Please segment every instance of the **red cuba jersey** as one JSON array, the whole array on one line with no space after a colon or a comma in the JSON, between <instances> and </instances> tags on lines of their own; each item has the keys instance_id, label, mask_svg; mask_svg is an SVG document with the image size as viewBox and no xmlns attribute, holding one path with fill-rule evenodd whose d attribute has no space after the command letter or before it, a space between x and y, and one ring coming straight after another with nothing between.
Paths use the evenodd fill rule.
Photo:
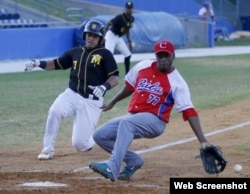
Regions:
<instances>
[{"instance_id":1,"label":"red cuba jersey","mask_svg":"<svg viewBox=\"0 0 250 194\"><path fill-rule=\"evenodd\" d=\"M160 119L168 123L169 121L170 113L175 105L178 112L182 112L189 109L194 109L191 99L189 89L187 84L176 68L172 72L168 73L163 73L157 70L157 62L152 60L144 60L135 65L129 72L125 77L125 83L128 88L133 92L131 100L128 106L128 112L132 113L145 112L149 112L155 115Z\"/></svg>"}]
</instances>

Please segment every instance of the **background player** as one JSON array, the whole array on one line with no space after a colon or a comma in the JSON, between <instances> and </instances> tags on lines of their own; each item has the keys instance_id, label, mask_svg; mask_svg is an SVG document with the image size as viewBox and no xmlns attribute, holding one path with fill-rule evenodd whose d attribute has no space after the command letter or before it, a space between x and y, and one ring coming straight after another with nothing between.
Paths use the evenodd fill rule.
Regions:
<instances>
[{"instance_id":1,"label":"background player","mask_svg":"<svg viewBox=\"0 0 250 194\"><path fill-rule=\"evenodd\" d=\"M229 41L230 39L230 37L228 31L225 27L217 25L219 24L219 23L218 19L215 16L215 14L213 8L212 3L206 2L204 2L202 7L199 9L198 14L201 20L203 21L210 22L208 21L214 22L215 26L214 32L215 34L215 40L219 39L220 37L221 35L225 41Z\"/></svg>"},{"instance_id":2,"label":"background player","mask_svg":"<svg viewBox=\"0 0 250 194\"><path fill-rule=\"evenodd\" d=\"M206 21L211 21L216 23L218 22L216 18L215 19L214 9L213 11L212 6L209 2L205 2L201 5L204 5L199 9L198 14L201 20Z\"/></svg>"},{"instance_id":3,"label":"background player","mask_svg":"<svg viewBox=\"0 0 250 194\"><path fill-rule=\"evenodd\" d=\"M128 114L111 120L105 123L96 130L93 137L98 145L111 154L110 158L104 162L90 162L89 166L96 172L113 181L117 180L129 180L134 173L144 164L144 160L141 156L129 149L129 147L133 139L144 138L155 138L163 133L170 118L169 118L174 105L177 107L178 112L182 112L183 119L188 121L191 127L203 148L211 145L206 139L203 133L198 114L193 105L191 99L189 89L187 84L176 68L172 64L175 58L175 50L173 44L168 41L159 41L155 46L156 61L148 60L141 61L133 67L125 77L125 85L109 103L102 106L103 111L109 110L119 101L131 95L132 97L128 106ZM120 170L123 161L126 165L120 173Z\"/></svg>"},{"instance_id":4,"label":"background player","mask_svg":"<svg viewBox=\"0 0 250 194\"><path fill-rule=\"evenodd\" d=\"M102 105L104 96L107 90L112 88L118 84L118 68L112 53L107 49L100 46L104 33L104 25L100 22L96 20L90 20L86 25L83 34L86 44L84 47L79 47L68 50L62 55L54 60L44 61L33 60L30 64L26 65L26 70L29 71L35 67L39 67L46 70L61 70L70 68L69 83L68 88L58 96L49 109L45 132L43 140L43 148L41 152L38 156L38 159L45 160L53 158L54 152L55 141L60 125L61 120L67 117L74 116L72 139L72 144L77 150L82 152L90 150L95 144L92 135L99 119L101 112L100 106Z\"/></svg>"},{"instance_id":5,"label":"background player","mask_svg":"<svg viewBox=\"0 0 250 194\"><path fill-rule=\"evenodd\" d=\"M106 31L105 38L105 47L111 51L113 54L115 49L117 49L120 53L124 55L125 59L124 57L125 73L129 72L130 66L130 62L132 46L132 42L130 38L130 30L133 26L134 20L134 18L132 14L134 6L132 2L128 1L125 5L125 12L116 16L108 22L105 26L105 33ZM128 43L128 48L123 38L124 35L126 35ZM111 30L108 30L110 26L111 26Z\"/></svg>"}]
</instances>

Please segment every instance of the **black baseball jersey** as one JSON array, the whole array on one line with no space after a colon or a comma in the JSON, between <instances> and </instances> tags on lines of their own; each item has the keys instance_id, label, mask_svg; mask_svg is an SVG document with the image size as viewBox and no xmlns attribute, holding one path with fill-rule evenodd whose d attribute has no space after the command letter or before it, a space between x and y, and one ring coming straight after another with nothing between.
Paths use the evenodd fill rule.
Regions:
<instances>
[{"instance_id":1,"label":"black baseball jersey","mask_svg":"<svg viewBox=\"0 0 250 194\"><path fill-rule=\"evenodd\" d=\"M70 72L69 83L69 88L78 93L84 96L86 94L92 94L92 90L88 88L88 85L96 86L99 85L104 84L107 79L112 75L119 76L118 68L115 60L111 52L107 49L103 47L98 47L94 49L90 50L85 47L76 47L66 52L55 60L56 64L62 69L67 69L71 68Z\"/></svg>"},{"instance_id":2,"label":"black baseball jersey","mask_svg":"<svg viewBox=\"0 0 250 194\"><path fill-rule=\"evenodd\" d=\"M131 17L129 17L125 14L127 13L123 13L121 14L120 14L116 16L110 21L112 24L111 31L115 34L121 37L122 36L128 32L131 27L132 29L134 21L134 18L131 14Z\"/></svg>"}]
</instances>

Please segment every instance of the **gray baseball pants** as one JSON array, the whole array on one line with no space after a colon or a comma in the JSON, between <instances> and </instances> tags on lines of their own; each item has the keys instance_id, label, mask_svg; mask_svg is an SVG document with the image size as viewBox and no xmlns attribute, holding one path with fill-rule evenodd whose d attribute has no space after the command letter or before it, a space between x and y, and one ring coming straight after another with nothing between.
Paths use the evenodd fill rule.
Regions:
<instances>
[{"instance_id":1,"label":"gray baseball pants","mask_svg":"<svg viewBox=\"0 0 250 194\"><path fill-rule=\"evenodd\" d=\"M116 118L110 120L99 127L95 132L93 137L96 143L102 148L111 154L110 158L106 162L110 168L113 174L115 179L116 179L120 171L121 166L123 161L128 166L142 165L144 163L144 159L136 153L129 149L130 144L132 143L133 139L146 138L154 138L162 134L166 127L166 123L158 118L157 116L151 113L145 112L141 112L143 113L129 114Z\"/></svg>"}]
</instances>

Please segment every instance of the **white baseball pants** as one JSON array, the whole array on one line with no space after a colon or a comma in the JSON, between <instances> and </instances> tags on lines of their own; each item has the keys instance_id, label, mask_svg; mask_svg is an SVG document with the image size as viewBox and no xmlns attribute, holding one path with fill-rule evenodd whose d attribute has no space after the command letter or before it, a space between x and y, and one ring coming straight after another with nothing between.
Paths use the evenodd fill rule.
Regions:
<instances>
[{"instance_id":1,"label":"white baseball pants","mask_svg":"<svg viewBox=\"0 0 250 194\"><path fill-rule=\"evenodd\" d=\"M106 48L112 52L113 54L115 50L115 49L120 52L120 53L124 55L124 57L128 57L132 54L131 53L125 42L123 38L118 36L119 35L116 35L110 30L106 32L105 39L105 48Z\"/></svg>"},{"instance_id":2,"label":"white baseball pants","mask_svg":"<svg viewBox=\"0 0 250 194\"><path fill-rule=\"evenodd\" d=\"M85 151L93 147L95 143L92 137L95 128L98 122L101 112L100 106L101 106L103 102L103 98L99 99L100 100L95 100L84 98L82 96L68 88L64 92L59 95L51 106L49 110L46 124L46 128L43 140L43 148L42 152L54 154L54 149L56 137L58 133L60 126L61 120L65 118L73 116L74 118L73 124L72 141L72 146L76 148L77 151Z\"/></svg>"}]
</instances>

